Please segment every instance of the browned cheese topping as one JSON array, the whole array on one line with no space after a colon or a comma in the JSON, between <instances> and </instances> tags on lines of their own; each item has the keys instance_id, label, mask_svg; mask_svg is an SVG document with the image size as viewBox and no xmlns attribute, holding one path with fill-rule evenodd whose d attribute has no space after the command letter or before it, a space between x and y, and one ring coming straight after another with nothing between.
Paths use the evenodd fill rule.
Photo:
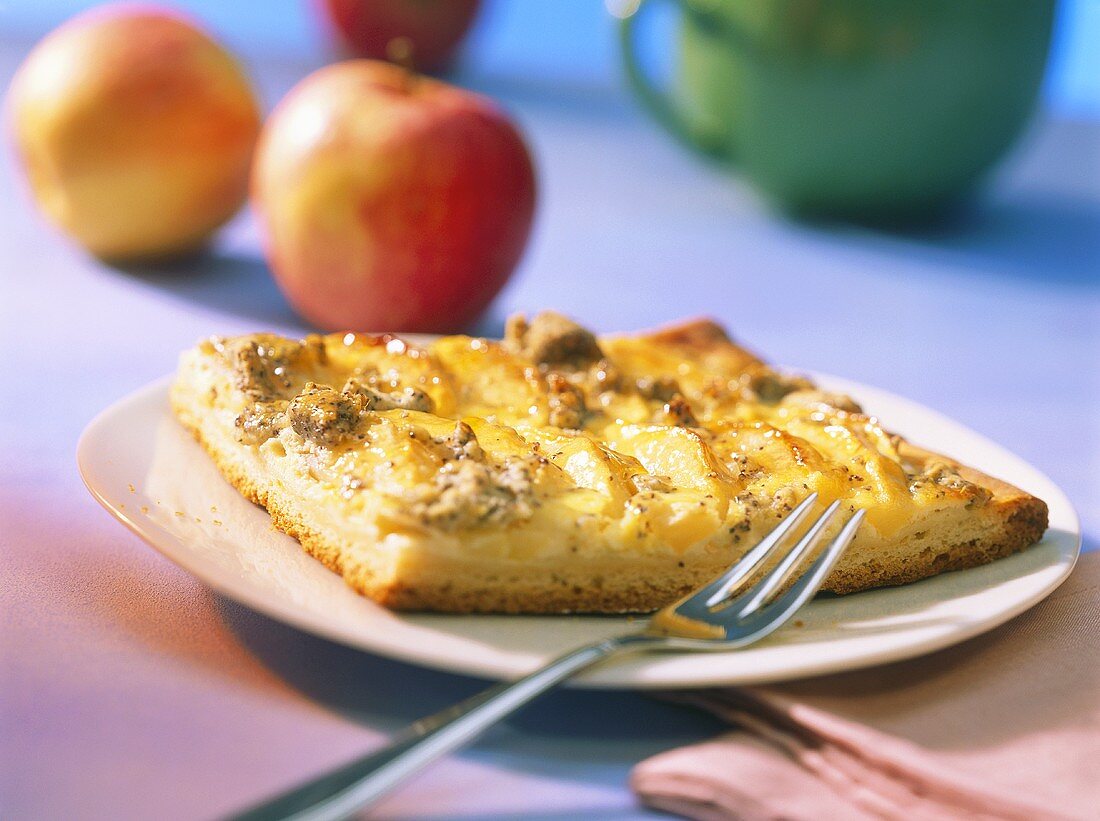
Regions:
<instances>
[{"instance_id":1,"label":"browned cheese topping","mask_svg":"<svg viewBox=\"0 0 1100 821\"><path fill-rule=\"evenodd\" d=\"M992 495L946 462L903 461L896 440L848 396L822 391L804 377L779 373L728 343L719 329L694 326L690 333L655 335L647 345L628 338L607 338L602 347L593 333L557 313L545 311L530 318L510 317L503 342L451 336L413 355L396 337L353 336L295 342L268 334L208 343L224 357L238 395L236 433L241 442L257 446L277 435L318 464L332 464L342 480L340 492L350 499L373 482L424 525L449 530L525 520L541 504L565 481L577 482L577 493L592 494L597 480L651 505L677 504L701 486L707 490L700 503L730 493L730 516L748 516L757 509L788 512L811 490L804 477L811 477L821 493L863 502L887 493L906 504L961 495L967 505L984 504ZM728 525L732 539L741 538L741 524ZM569 502L589 504L588 496L576 495Z\"/></svg>"}]
</instances>

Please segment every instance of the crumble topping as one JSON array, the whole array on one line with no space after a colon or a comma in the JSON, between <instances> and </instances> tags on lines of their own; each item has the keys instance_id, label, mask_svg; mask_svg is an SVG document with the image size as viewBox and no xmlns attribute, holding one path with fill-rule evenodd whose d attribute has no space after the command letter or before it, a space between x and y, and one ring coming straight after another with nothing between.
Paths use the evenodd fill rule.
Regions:
<instances>
[{"instance_id":1,"label":"crumble topping","mask_svg":"<svg viewBox=\"0 0 1100 821\"><path fill-rule=\"evenodd\" d=\"M780 374L770 369L761 369L750 373L746 373L741 376L739 381L743 398L749 401L758 401L770 404L776 404L789 394L798 391L815 389L813 383L804 377L795 375Z\"/></svg>"},{"instance_id":2,"label":"crumble topping","mask_svg":"<svg viewBox=\"0 0 1100 821\"><path fill-rule=\"evenodd\" d=\"M681 394L680 386L676 379L666 376L659 376L655 377L641 377L636 380L636 390L643 398L665 402L670 401L673 397Z\"/></svg>"},{"instance_id":3,"label":"crumble topping","mask_svg":"<svg viewBox=\"0 0 1100 821\"><path fill-rule=\"evenodd\" d=\"M529 323L523 315L512 315L506 322L504 341L505 346L523 354L540 365L561 365L577 367L603 359L604 355L593 333L575 322L553 311L544 311L537 314Z\"/></svg>"},{"instance_id":4,"label":"crumble topping","mask_svg":"<svg viewBox=\"0 0 1100 821\"><path fill-rule=\"evenodd\" d=\"M303 391L290 402L286 412L291 427L298 435L319 445L332 446L355 434L365 414L369 409L366 400L359 394L350 394L337 391L331 387L310 382Z\"/></svg>"},{"instance_id":5,"label":"crumble topping","mask_svg":"<svg viewBox=\"0 0 1100 821\"><path fill-rule=\"evenodd\" d=\"M600 391L616 391L620 389L622 384L622 375L618 367L609 359L601 358L590 367L589 376L596 389Z\"/></svg>"},{"instance_id":6,"label":"crumble topping","mask_svg":"<svg viewBox=\"0 0 1100 821\"><path fill-rule=\"evenodd\" d=\"M984 504L993 496L988 489L969 481L960 475L955 467L947 462L939 461L932 461L925 467L924 471L911 479L909 488L914 491L926 487L946 488L960 492L971 497L970 504Z\"/></svg>"},{"instance_id":7,"label":"crumble topping","mask_svg":"<svg viewBox=\"0 0 1100 821\"><path fill-rule=\"evenodd\" d=\"M578 429L583 426L587 412L584 394L582 390L568 381L564 376L554 371L547 374L546 381L548 390L549 424L566 429Z\"/></svg>"},{"instance_id":8,"label":"crumble topping","mask_svg":"<svg viewBox=\"0 0 1100 821\"><path fill-rule=\"evenodd\" d=\"M284 378L286 370L276 374L264 365L264 347L253 345L243 348L242 360L257 366L251 378L255 389L248 394L258 400L235 418L238 440L246 444L259 444L276 435L280 429L288 426L301 437L318 445L332 447L351 437L362 439L365 435L360 429L368 412L398 409L431 412L434 403L427 394L417 389L407 388L400 392L388 393L374 389L351 377L340 392L327 385L310 382L289 401L277 397L289 390L290 379L275 392L268 384L269 377Z\"/></svg>"},{"instance_id":9,"label":"crumble topping","mask_svg":"<svg viewBox=\"0 0 1100 821\"><path fill-rule=\"evenodd\" d=\"M497 464L490 461L481 446L472 427L466 422L458 421L450 434L432 437L421 425L410 426L406 432L409 437L434 453L441 463L430 482L425 482L398 493L404 510L424 525L445 530L454 530L488 524L504 524L529 518L538 504L535 495L534 482L537 472L548 461L534 453L507 457ZM368 482L354 472L348 472L342 478L341 495L350 498L368 486Z\"/></svg>"},{"instance_id":10,"label":"crumble topping","mask_svg":"<svg viewBox=\"0 0 1100 821\"><path fill-rule=\"evenodd\" d=\"M296 392L292 371L311 365L327 366L329 359L324 337L314 333L299 342L273 334L254 334L249 337L231 339L212 337L202 344L225 358L232 372L235 387L257 402L271 402L288 399Z\"/></svg>"},{"instance_id":11,"label":"crumble topping","mask_svg":"<svg viewBox=\"0 0 1100 821\"><path fill-rule=\"evenodd\" d=\"M234 374L236 388L259 401L270 401L286 397L293 386L288 372L291 360L301 349L301 344L278 341L274 337L270 342L261 336L258 340L235 341L224 349Z\"/></svg>"},{"instance_id":12,"label":"crumble topping","mask_svg":"<svg viewBox=\"0 0 1100 821\"><path fill-rule=\"evenodd\" d=\"M432 440L435 444L443 448L445 461L452 459L463 459L484 460L485 455L472 428L465 422L459 420L451 434L445 437L437 437Z\"/></svg>"},{"instance_id":13,"label":"crumble topping","mask_svg":"<svg viewBox=\"0 0 1100 821\"><path fill-rule=\"evenodd\" d=\"M498 467L472 459L457 459L446 463L436 475L432 485L416 489L411 493L410 512L424 524L450 530L485 524L500 524L530 518L536 505L534 490L534 475L539 463L537 457L509 457Z\"/></svg>"},{"instance_id":14,"label":"crumble topping","mask_svg":"<svg viewBox=\"0 0 1100 821\"><path fill-rule=\"evenodd\" d=\"M606 355L593 334L565 317L546 311L530 319L511 317L504 343L474 340L468 349L497 348L489 369L463 345L441 348L440 361L396 362L393 355L406 352L406 343L389 336L348 339L313 337L297 342L264 333L237 339L211 339L203 348L223 361L236 396L214 392L210 404L228 397L234 404L236 438L247 445L259 445L290 428L283 438L314 479L329 482L348 500L367 489L384 494L426 525L449 530L523 521L558 490L556 476L562 471L564 486L585 491L568 502L579 510L624 504L622 493L694 517L688 506L731 495L727 526L733 538L737 516L789 510L803 494L785 485L796 476L822 474L815 486L843 498L870 492L908 504L985 504L992 492L963 478L953 463L907 464L896 450L897 439L877 427L850 397L818 390L808 379L776 372L755 359L727 362L715 350L683 357L660 349L678 342L655 335L652 350L610 340ZM560 453L541 454L539 444L579 435L593 438L598 447L562 459ZM875 472L867 460L883 457L901 468ZM841 444L822 422L849 431ZM900 521L901 515L882 515L883 522ZM687 535L694 526L673 521Z\"/></svg>"},{"instance_id":15,"label":"crumble topping","mask_svg":"<svg viewBox=\"0 0 1100 821\"><path fill-rule=\"evenodd\" d=\"M364 401L366 409L377 411L396 409L430 412L434 411L434 403L428 394L416 388L408 387L399 392L387 392L381 391L372 386L369 381L365 383L358 377L350 377L343 387L343 393L349 395L359 395Z\"/></svg>"},{"instance_id":16,"label":"crumble topping","mask_svg":"<svg viewBox=\"0 0 1100 821\"><path fill-rule=\"evenodd\" d=\"M699 424L689 402L679 393L674 393L663 406L656 421L661 424L682 427L694 427Z\"/></svg>"},{"instance_id":17,"label":"crumble topping","mask_svg":"<svg viewBox=\"0 0 1100 821\"><path fill-rule=\"evenodd\" d=\"M258 445L277 435L279 430L287 425L286 409L289 403L284 400L268 403L256 403L236 417L235 422L238 440L245 444Z\"/></svg>"}]
</instances>

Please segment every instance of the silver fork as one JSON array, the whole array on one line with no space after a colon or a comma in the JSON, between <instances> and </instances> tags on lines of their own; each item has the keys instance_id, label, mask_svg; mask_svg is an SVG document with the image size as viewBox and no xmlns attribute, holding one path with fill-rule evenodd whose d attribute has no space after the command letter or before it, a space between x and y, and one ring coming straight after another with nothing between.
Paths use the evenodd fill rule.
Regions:
<instances>
[{"instance_id":1,"label":"silver fork","mask_svg":"<svg viewBox=\"0 0 1100 821\"><path fill-rule=\"evenodd\" d=\"M330 821L344 818L374 803L401 782L439 758L473 741L491 726L556 685L613 654L626 651L724 651L754 643L783 625L814 595L856 533L865 511L856 511L832 541L791 586L784 589L804 566L841 504L834 501L768 573L742 591L748 580L770 560L778 558L793 532L808 516L817 499L816 492L805 499L766 537L720 577L656 613L641 631L613 637L573 650L518 681L502 683L445 710L411 724L388 746L233 817L239 821L290 819L297 821Z\"/></svg>"}]
</instances>

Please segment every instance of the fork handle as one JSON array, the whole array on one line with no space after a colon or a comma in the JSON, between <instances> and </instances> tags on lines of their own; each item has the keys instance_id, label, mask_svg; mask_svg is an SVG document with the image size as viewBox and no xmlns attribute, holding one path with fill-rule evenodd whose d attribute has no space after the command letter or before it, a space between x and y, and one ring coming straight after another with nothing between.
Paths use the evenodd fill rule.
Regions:
<instances>
[{"instance_id":1,"label":"fork handle","mask_svg":"<svg viewBox=\"0 0 1100 821\"><path fill-rule=\"evenodd\" d=\"M501 683L438 713L415 722L399 734L390 745L232 817L236 821L274 821L279 818L300 821L332 821L344 818L372 804L400 783L439 758L468 744L493 725L556 685L624 648L639 649L653 640L642 634L628 634L584 646L561 656L534 672L514 682Z\"/></svg>"}]
</instances>

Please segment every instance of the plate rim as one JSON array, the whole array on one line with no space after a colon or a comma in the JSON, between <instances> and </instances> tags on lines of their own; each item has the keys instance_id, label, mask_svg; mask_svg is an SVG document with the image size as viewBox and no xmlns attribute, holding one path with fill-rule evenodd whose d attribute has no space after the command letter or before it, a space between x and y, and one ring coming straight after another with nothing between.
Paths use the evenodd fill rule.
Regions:
<instances>
[{"instance_id":1,"label":"plate rim","mask_svg":"<svg viewBox=\"0 0 1100 821\"><path fill-rule=\"evenodd\" d=\"M364 645L362 637L327 622L320 615L295 607L290 601L202 565L178 537L158 538L165 531L154 523L143 523L111 501L90 477L90 455L96 435L121 412L160 396L166 410L168 388L176 375L168 374L128 393L95 415L82 431L76 446L76 460L81 479L90 494L108 513L149 546L204 585L231 600L292 627L354 649L430 669L488 680L513 680L525 674L498 663L463 656L460 662L421 654L398 643ZM807 372L811 377L836 386L853 388L854 395L863 389L948 424L984 446L1023 465L1055 492L1073 530L1062 531L1073 538L1073 548L1059 551L1058 560L1047 567L1061 566L1061 572L1041 589L1019 599L990 618L970 623L953 631L901 645L887 645L876 651L861 652L850 658L827 658L797 665L792 674L737 677L735 682L724 676L697 676L688 681L650 680L635 674L628 679L596 676L575 678L566 685L586 689L617 689L650 690L729 686L799 680L842 671L861 669L920 656L961 643L999 627L1044 600L1068 578L1081 554L1082 538L1079 516L1067 494L1047 475L1010 450L943 413L894 392L820 372ZM438 618L462 618L452 614L438 614ZM614 663L601 669L614 669ZM518 618L504 615L497 618Z\"/></svg>"}]
</instances>

